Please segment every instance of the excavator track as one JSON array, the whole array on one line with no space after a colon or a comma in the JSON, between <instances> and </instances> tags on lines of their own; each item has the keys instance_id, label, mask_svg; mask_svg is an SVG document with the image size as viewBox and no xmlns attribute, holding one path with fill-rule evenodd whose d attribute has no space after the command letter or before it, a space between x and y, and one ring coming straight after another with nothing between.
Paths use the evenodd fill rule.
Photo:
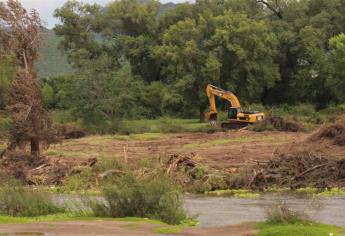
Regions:
<instances>
[{"instance_id":1,"label":"excavator track","mask_svg":"<svg viewBox=\"0 0 345 236\"><path fill-rule=\"evenodd\" d=\"M249 123L241 122L226 122L221 124L221 128L231 130L237 130L245 127L249 125Z\"/></svg>"}]
</instances>

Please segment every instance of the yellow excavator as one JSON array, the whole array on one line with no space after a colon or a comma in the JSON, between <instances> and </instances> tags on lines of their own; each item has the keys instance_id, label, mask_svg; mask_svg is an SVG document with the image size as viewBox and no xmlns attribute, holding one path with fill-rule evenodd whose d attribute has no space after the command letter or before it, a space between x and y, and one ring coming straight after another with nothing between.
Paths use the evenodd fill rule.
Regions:
<instances>
[{"instance_id":1,"label":"yellow excavator","mask_svg":"<svg viewBox=\"0 0 345 236\"><path fill-rule=\"evenodd\" d=\"M217 87L210 84L208 84L206 90L207 95L209 100L210 108L209 112L205 113L206 119L208 119L211 125L216 125L217 121L217 113L215 97L218 97L227 100L230 104L228 111L228 121L221 124L221 127L227 129L240 129L247 126L264 120L265 118L264 113L253 111L244 111L241 107L240 103L238 99L234 94L230 92Z\"/></svg>"}]
</instances>

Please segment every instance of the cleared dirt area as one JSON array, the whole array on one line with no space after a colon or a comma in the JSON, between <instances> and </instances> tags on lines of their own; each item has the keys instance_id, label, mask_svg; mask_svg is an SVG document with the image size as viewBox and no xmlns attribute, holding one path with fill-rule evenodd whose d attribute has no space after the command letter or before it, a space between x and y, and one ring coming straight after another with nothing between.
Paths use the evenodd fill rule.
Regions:
<instances>
[{"instance_id":1,"label":"cleared dirt area","mask_svg":"<svg viewBox=\"0 0 345 236\"><path fill-rule=\"evenodd\" d=\"M227 169L236 168L252 164L259 160L265 160L273 157L275 152L279 152L281 148L289 148L293 145L303 142L308 136L308 133L299 132L295 133L287 132L266 132L236 131L229 131L227 132L219 132L211 134L205 133L184 133L174 134L148 135L138 135L134 137L116 136L91 136L75 140L66 140L61 144L53 146L45 152L46 156L66 158L70 159L107 158L123 158L127 157L129 162L146 158L164 158L173 154L193 155L197 155L202 164L219 169Z\"/></svg>"},{"instance_id":2,"label":"cleared dirt area","mask_svg":"<svg viewBox=\"0 0 345 236\"><path fill-rule=\"evenodd\" d=\"M122 236L138 236L161 235L173 235L196 236L206 236L210 235L227 236L253 236L256 232L254 224L248 224L229 226L217 228L198 228L183 230L180 232L176 232L169 234L167 228L165 233L159 233L160 230L166 229L162 226L149 224L128 222L97 221L82 221L80 222L69 222L47 223L16 224L0 224L0 231L1 235L29 235L38 236L42 235L67 236L86 236L90 235L107 236L113 235Z\"/></svg>"},{"instance_id":3,"label":"cleared dirt area","mask_svg":"<svg viewBox=\"0 0 345 236\"><path fill-rule=\"evenodd\" d=\"M197 165L207 170L206 177L213 176L223 178L224 174L241 173L243 179L224 179L226 185L216 186L211 185L211 189L224 188L241 188L274 187L270 185L281 187L304 187L309 186L311 182L304 179L315 179L315 173L324 172L319 175L321 180L327 178L332 181L320 184L313 181L311 186L338 187L345 185L341 169L344 163L345 149L343 144L345 139L345 123L341 120L336 123L325 125L313 133L301 132L288 132L274 131L256 132L245 130L210 133L187 133L167 134L151 133L124 135L89 136L78 139L69 139L46 150L37 165L32 166L33 162L21 155L9 155L10 158L4 158L3 164L10 174L20 179L25 183L39 185L48 185L62 183L66 177L88 167L92 167L96 162L105 159L116 159L127 163L136 169L139 163L145 164L147 160L154 160L154 163L161 163L162 168L166 168L168 174L172 169L176 172L184 169L184 165L191 166L190 171ZM188 182L183 176L175 176L183 186ZM25 160L28 164L22 163L24 167L19 169L17 160ZM281 173L281 169L287 169L291 178L286 179L287 173ZM290 186L291 179L300 182L295 186ZM188 178L196 176L191 172ZM297 170L292 173L289 169ZM257 184L262 182L266 185ZM203 180L207 182L208 178Z\"/></svg>"}]
</instances>

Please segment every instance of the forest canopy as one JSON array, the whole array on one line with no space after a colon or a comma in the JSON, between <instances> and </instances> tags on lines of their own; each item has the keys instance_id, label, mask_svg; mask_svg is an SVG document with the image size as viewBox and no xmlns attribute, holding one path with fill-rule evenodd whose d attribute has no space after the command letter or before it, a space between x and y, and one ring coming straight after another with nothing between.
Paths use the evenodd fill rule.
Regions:
<instances>
[{"instance_id":1,"label":"forest canopy","mask_svg":"<svg viewBox=\"0 0 345 236\"><path fill-rule=\"evenodd\" d=\"M42 78L42 90L46 106L50 109L71 111L74 119L80 119L87 123L113 124L119 119L159 118L166 115L183 118L202 117L208 106L205 90L206 84L211 83L235 93L244 104L258 103L266 105L310 103L318 109L345 102L345 70L343 66L345 58L345 2L341 0L266 0L198 0L193 3L181 3L167 9L156 0L119 0L103 5L82 3L75 1L69 1L55 11L55 17L61 21L53 30L60 39L59 49L67 56L68 63L74 68L58 75ZM0 81L4 81L11 68L4 62L0 66L6 68L0 75ZM7 84L1 83L0 90Z\"/></svg>"}]
</instances>

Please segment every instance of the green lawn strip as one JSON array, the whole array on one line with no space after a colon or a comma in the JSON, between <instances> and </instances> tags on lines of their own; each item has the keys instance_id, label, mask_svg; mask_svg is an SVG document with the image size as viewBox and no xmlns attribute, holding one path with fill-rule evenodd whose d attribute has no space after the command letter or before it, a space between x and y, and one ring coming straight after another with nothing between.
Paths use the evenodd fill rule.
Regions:
<instances>
[{"instance_id":1,"label":"green lawn strip","mask_svg":"<svg viewBox=\"0 0 345 236\"><path fill-rule=\"evenodd\" d=\"M333 225L329 225L311 222L303 222L292 224L274 224L261 222L256 224L259 231L257 235L258 236L314 236L327 236L331 235L336 236L340 236L343 229L339 227Z\"/></svg>"},{"instance_id":2,"label":"green lawn strip","mask_svg":"<svg viewBox=\"0 0 345 236\"><path fill-rule=\"evenodd\" d=\"M115 218L106 217L106 218L86 216L73 216L73 214L53 214L55 215L50 215L35 217L16 217L0 215L0 224L8 224L27 223L48 222L52 222L75 221L95 221L99 220L106 221L112 221L129 222L146 223L167 226L167 224L158 220L154 220L146 218L133 217Z\"/></svg>"},{"instance_id":3,"label":"green lawn strip","mask_svg":"<svg viewBox=\"0 0 345 236\"><path fill-rule=\"evenodd\" d=\"M139 228L141 224L150 224L155 225L152 229L154 233L163 234L175 234L179 233L183 230L190 227L194 226L198 223L195 220L186 222L182 222L181 225L169 225L163 222L158 220L154 220L146 218L133 217L115 218L106 218L86 216L74 216L71 214L56 214L52 215L43 216L35 217L16 217L0 215L0 224L23 224L45 222L59 222L82 221L108 221L127 222L129 223L122 226L125 228L135 230Z\"/></svg>"}]
</instances>

